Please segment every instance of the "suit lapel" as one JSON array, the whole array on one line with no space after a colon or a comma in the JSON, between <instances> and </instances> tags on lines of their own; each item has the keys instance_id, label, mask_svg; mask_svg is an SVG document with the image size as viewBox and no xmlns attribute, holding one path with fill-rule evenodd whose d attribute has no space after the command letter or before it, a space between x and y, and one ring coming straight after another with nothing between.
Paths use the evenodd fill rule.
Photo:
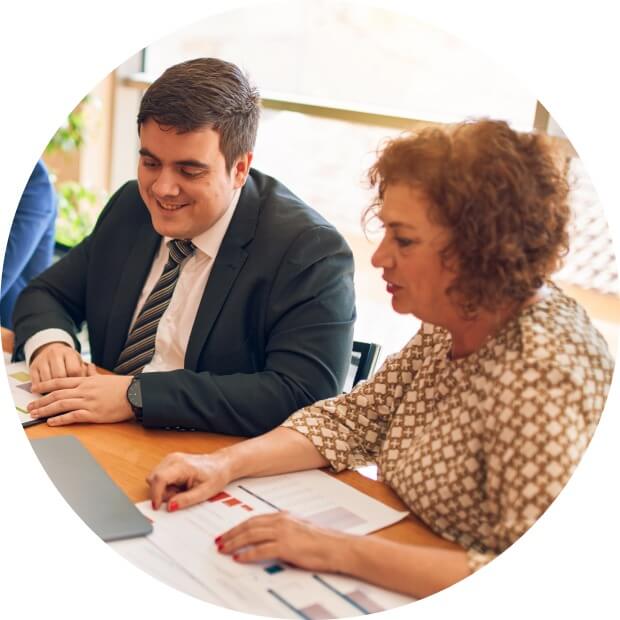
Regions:
<instances>
[{"instance_id":1,"label":"suit lapel","mask_svg":"<svg viewBox=\"0 0 620 620\"><path fill-rule=\"evenodd\" d=\"M201 300L191 333L185 358L185 368L196 370L200 353L205 345L233 285L247 258L248 253L245 247L254 237L260 209L260 196L252 177L248 176L237 206L216 258Z\"/></svg>"},{"instance_id":2,"label":"suit lapel","mask_svg":"<svg viewBox=\"0 0 620 620\"><path fill-rule=\"evenodd\" d=\"M133 314L145 281L162 238L152 228L149 217L137 230L135 242L128 255L119 279L118 284L107 322L104 343L103 366L110 369L114 367L125 342Z\"/></svg>"}]
</instances>

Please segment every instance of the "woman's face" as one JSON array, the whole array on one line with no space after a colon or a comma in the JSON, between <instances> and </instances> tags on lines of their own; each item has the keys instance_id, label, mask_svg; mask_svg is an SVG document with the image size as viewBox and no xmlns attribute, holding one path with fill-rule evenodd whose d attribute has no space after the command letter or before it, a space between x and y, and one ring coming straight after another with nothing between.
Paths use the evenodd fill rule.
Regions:
<instances>
[{"instance_id":1,"label":"woman's face","mask_svg":"<svg viewBox=\"0 0 620 620\"><path fill-rule=\"evenodd\" d=\"M392 296L392 305L395 311L402 314L410 313L422 320L438 325L444 325L454 315L455 309L446 294L446 290L455 277L455 273L445 268L442 263L440 253L450 240L449 230L430 221L428 217L429 200L421 189L402 183L387 186L379 216L384 228L384 236L372 259L372 265L383 270L383 278L387 283L387 290Z\"/></svg>"}]
</instances>

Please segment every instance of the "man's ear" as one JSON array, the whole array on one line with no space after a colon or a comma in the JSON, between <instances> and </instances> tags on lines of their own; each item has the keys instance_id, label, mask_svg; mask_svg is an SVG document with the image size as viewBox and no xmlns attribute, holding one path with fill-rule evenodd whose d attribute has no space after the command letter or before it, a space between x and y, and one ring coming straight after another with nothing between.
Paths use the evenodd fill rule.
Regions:
<instances>
[{"instance_id":1,"label":"man's ear","mask_svg":"<svg viewBox=\"0 0 620 620\"><path fill-rule=\"evenodd\" d=\"M253 157L253 152L247 152L238 158L234 163L232 171L235 189L242 187L244 185L250 170L251 164Z\"/></svg>"}]
</instances>

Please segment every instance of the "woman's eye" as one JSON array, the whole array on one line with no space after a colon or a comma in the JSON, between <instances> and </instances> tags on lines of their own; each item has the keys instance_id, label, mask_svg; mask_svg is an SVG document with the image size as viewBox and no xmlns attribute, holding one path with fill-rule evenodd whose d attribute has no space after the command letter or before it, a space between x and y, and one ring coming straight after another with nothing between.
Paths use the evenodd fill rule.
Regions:
<instances>
[{"instance_id":1,"label":"woman's eye","mask_svg":"<svg viewBox=\"0 0 620 620\"><path fill-rule=\"evenodd\" d=\"M395 240L398 246L404 248L404 247L408 247L414 243L414 240L400 237L396 237Z\"/></svg>"}]
</instances>

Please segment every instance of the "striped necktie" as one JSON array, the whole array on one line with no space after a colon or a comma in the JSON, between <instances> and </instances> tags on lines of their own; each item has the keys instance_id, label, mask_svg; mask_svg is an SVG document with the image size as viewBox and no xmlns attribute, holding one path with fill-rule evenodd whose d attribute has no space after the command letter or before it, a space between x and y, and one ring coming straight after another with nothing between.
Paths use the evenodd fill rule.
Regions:
<instances>
[{"instance_id":1,"label":"striped necktie","mask_svg":"<svg viewBox=\"0 0 620 620\"><path fill-rule=\"evenodd\" d=\"M174 239L168 242L169 250L169 257L162 274L147 298L127 338L126 342L113 371L118 374L138 375L151 360L155 351L155 339L159 321L170 303L178 278L182 263L195 252L195 246L191 241Z\"/></svg>"}]
</instances>

